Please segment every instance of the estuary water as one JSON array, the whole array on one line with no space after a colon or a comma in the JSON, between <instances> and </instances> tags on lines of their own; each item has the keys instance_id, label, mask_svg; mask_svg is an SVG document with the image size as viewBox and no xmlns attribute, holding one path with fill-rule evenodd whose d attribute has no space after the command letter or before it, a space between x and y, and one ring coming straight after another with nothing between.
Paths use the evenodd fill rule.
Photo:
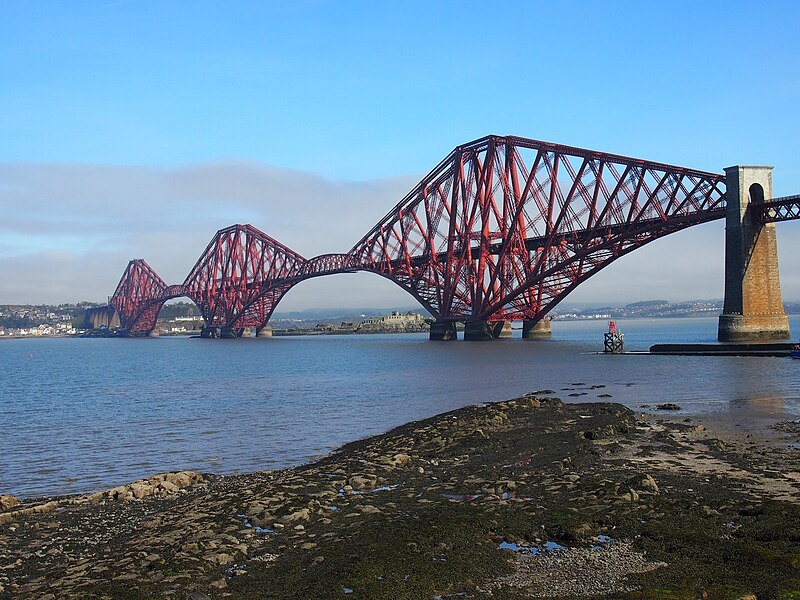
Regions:
<instances>
[{"instance_id":1,"label":"estuary water","mask_svg":"<svg viewBox=\"0 0 800 600\"><path fill-rule=\"evenodd\" d=\"M291 466L314 459L347 442L465 405L509 399L534 390L552 389L565 401L617 401L632 408L672 401L684 407L680 415L732 416L736 419L800 419L800 360L758 357L690 357L600 354L606 321L555 322L551 340L522 340L517 330L515 339L490 342L429 342L426 334L284 337L268 339L206 340L183 338L117 339L20 339L0 342L0 492L25 497L68 494L103 489L163 471L185 469L226 474ZM627 350L646 350L652 343L714 342L718 319L619 320ZM792 317L792 330L798 331L800 317Z\"/></svg>"}]
</instances>

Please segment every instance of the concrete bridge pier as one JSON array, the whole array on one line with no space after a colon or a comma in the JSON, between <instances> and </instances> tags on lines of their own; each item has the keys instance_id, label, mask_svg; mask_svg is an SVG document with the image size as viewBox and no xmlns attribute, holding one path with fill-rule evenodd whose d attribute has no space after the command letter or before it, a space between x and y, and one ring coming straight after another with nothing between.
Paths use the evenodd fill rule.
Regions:
<instances>
[{"instance_id":1,"label":"concrete bridge pier","mask_svg":"<svg viewBox=\"0 0 800 600\"><path fill-rule=\"evenodd\" d=\"M494 339L493 330L493 326L494 324L484 320L469 320L465 322L464 339L466 341L484 341Z\"/></svg>"},{"instance_id":2,"label":"concrete bridge pier","mask_svg":"<svg viewBox=\"0 0 800 600\"><path fill-rule=\"evenodd\" d=\"M756 166L733 166L725 169L727 202L725 256L725 294L723 314L719 317L718 340L722 342L738 342L788 339L790 334L788 320L783 308L778 265L776 232L774 223L760 225L753 221L750 205L772 198L772 167Z\"/></svg>"},{"instance_id":3,"label":"concrete bridge pier","mask_svg":"<svg viewBox=\"0 0 800 600\"><path fill-rule=\"evenodd\" d=\"M203 327L200 331L200 338L207 338L211 340L217 340L224 337L233 337L231 334L231 328L220 325L210 325L212 326Z\"/></svg>"},{"instance_id":4,"label":"concrete bridge pier","mask_svg":"<svg viewBox=\"0 0 800 600\"><path fill-rule=\"evenodd\" d=\"M201 329L201 338L217 339L221 338L228 339L241 337L244 330L240 328L234 328L227 326L206 326Z\"/></svg>"},{"instance_id":5,"label":"concrete bridge pier","mask_svg":"<svg viewBox=\"0 0 800 600\"><path fill-rule=\"evenodd\" d=\"M256 338L271 338L273 335L273 331L270 325L266 325L256 329Z\"/></svg>"},{"instance_id":6,"label":"concrete bridge pier","mask_svg":"<svg viewBox=\"0 0 800 600\"><path fill-rule=\"evenodd\" d=\"M429 339L437 341L448 341L457 339L457 335L455 322L449 321L434 321L430 326L430 330Z\"/></svg>"},{"instance_id":7,"label":"concrete bridge pier","mask_svg":"<svg viewBox=\"0 0 800 600\"><path fill-rule=\"evenodd\" d=\"M498 321L490 323L492 330L492 335L494 339L509 339L513 337L511 321Z\"/></svg>"},{"instance_id":8,"label":"concrete bridge pier","mask_svg":"<svg viewBox=\"0 0 800 600\"><path fill-rule=\"evenodd\" d=\"M531 320L524 320L522 334L523 339L539 339L551 336L551 320L546 317L537 321Z\"/></svg>"}]
</instances>

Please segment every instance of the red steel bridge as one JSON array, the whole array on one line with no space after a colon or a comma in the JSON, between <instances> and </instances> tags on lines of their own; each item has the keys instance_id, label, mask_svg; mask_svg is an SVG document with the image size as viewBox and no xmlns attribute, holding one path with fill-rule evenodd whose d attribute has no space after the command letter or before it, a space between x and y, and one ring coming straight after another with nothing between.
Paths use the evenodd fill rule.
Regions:
<instances>
[{"instance_id":1,"label":"red steel bridge","mask_svg":"<svg viewBox=\"0 0 800 600\"><path fill-rule=\"evenodd\" d=\"M343 272L369 271L391 280L411 294L435 319L431 337L454 338L456 321L464 321L476 337L496 337L495 324L522 319L526 335L544 327L544 317L577 286L618 258L665 235L726 216L726 175L712 173L518 137L488 136L457 147L376 224L346 253L306 258L251 225L232 225L217 232L182 283L170 286L142 259L130 261L110 301L118 313L122 334L144 334L153 330L161 306L170 298L189 297L200 309L208 331L236 337L248 328L263 329L286 292L305 279ZM753 208L754 218L763 223L800 217L800 196L766 201Z\"/></svg>"}]
</instances>

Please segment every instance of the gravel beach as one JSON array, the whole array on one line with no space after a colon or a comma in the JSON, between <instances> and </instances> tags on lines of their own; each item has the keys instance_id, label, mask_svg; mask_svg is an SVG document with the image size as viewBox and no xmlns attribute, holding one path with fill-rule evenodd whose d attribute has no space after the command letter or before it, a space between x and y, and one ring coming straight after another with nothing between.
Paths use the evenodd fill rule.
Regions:
<instances>
[{"instance_id":1,"label":"gravel beach","mask_svg":"<svg viewBox=\"0 0 800 600\"><path fill-rule=\"evenodd\" d=\"M210 598L431 598L539 598L800 599L800 427L785 422L761 436L680 417L680 413L641 415L614 403L564 404L546 389L512 400L460 409L346 445L317 462L292 469L227 476L187 472L163 474L96 494L24 500L0 495L0 598L173 598L199 600Z\"/></svg>"}]
</instances>

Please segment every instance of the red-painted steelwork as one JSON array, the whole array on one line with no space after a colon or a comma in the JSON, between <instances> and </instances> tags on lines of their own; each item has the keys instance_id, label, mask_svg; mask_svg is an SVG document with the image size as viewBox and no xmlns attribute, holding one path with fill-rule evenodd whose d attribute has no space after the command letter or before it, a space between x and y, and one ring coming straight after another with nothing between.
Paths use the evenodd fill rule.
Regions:
<instances>
[{"instance_id":1,"label":"red-painted steelwork","mask_svg":"<svg viewBox=\"0 0 800 600\"><path fill-rule=\"evenodd\" d=\"M302 274L305 278L333 273L352 272L359 270L358 265L353 264L353 257L349 254L323 254L309 260L304 267Z\"/></svg>"},{"instance_id":2,"label":"red-painted steelwork","mask_svg":"<svg viewBox=\"0 0 800 600\"><path fill-rule=\"evenodd\" d=\"M142 259L136 259L129 262L110 301L117 311L120 319L121 330L128 332L151 331L155 325L158 313L162 305L168 298L166 293L169 287L157 273Z\"/></svg>"},{"instance_id":3,"label":"red-painted steelwork","mask_svg":"<svg viewBox=\"0 0 800 600\"><path fill-rule=\"evenodd\" d=\"M112 299L126 331L152 330L159 308L167 298L186 295L199 305L207 325L240 329L265 325L283 295L300 280L333 273L367 270L387 277L411 293L438 321L540 319L577 285L619 257L651 241L684 228L723 217L725 205L724 176L700 171L516 137L489 136L456 148L346 254L326 254L308 260L250 225L235 225L218 231L182 285L169 287L142 261L131 262Z\"/></svg>"},{"instance_id":4,"label":"red-painted steelwork","mask_svg":"<svg viewBox=\"0 0 800 600\"><path fill-rule=\"evenodd\" d=\"M754 203L750 205L753 212L753 220L760 224L800 219L800 195L789 196L777 198L761 203Z\"/></svg>"},{"instance_id":5,"label":"red-painted steelwork","mask_svg":"<svg viewBox=\"0 0 800 600\"><path fill-rule=\"evenodd\" d=\"M621 256L663 235L724 216L724 176L716 174L520 138L490 136L457 148L351 250L355 264L394 280L408 291L439 320L539 320L581 282Z\"/></svg>"},{"instance_id":6,"label":"red-painted steelwork","mask_svg":"<svg viewBox=\"0 0 800 600\"><path fill-rule=\"evenodd\" d=\"M267 323L278 301L300 278L306 259L251 225L234 225L217 232L183 283L184 293L196 303L208 325L223 325L238 329L263 326Z\"/></svg>"}]
</instances>

